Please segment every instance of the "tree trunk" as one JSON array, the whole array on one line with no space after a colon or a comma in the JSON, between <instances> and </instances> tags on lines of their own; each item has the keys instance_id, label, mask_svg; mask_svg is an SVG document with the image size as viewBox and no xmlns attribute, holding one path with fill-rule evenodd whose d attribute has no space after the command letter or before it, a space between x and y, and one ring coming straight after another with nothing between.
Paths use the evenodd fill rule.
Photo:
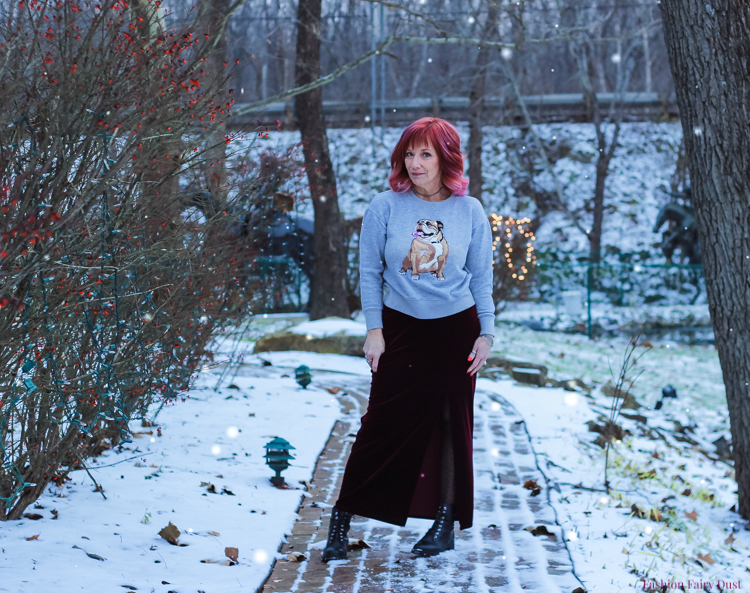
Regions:
<instances>
[{"instance_id":1,"label":"tree trunk","mask_svg":"<svg viewBox=\"0 0 750 593\"><path fill-rule=\"evenodd\" d=\"M481 201L482 197L483 176L482 171L482 149L483 135L482 131L484 102L485 94L486 71L491 49L487 47L481 47L478 53L475 66L474 79L470 93L469 108L469 116L470 134L468 147L469 165L469 194ZM482 35L482 39L488 40L496 38L500 11L499 2L490 0L489 5L487 19Z\"/></svg>"},{"instance_id":2,"label":"tree trunk","mask_svg":"<svg viewBox=\"0 0 750 593\"><path fill-rule=\"evenodd\" d=\"M295 96L295 109L297 121L301 134L305 164L314 210L314 260L310 294L310 320L331 316L349 317L346 297L346 276L347 256L343 234L342 217L339 208L335 176L329 153L322 101L322 87ZM321 20L321 0L299 0L297 34L295 74L295 84L300 86L320 78Z\"/></svg>"},{"instance_id":3,"label":"tree trunk","mask_svg":"<svg viewBox=\"0 0 750 593\"><path fill-rule=\"evenodd\" d=\"M726 391L738 488L739 512L745 519L750 519L750 181L747 174L750 169L750 74L748 66L750 55L750 5L746 2L719 2L715 0L661 0L661 8L665 38L682 124L702 253L708 300Z\"/></svg>"},{"instance_id":4,"label":"tree trunk","mask_svg":"<svg viewBox=\"0 0 750 593\"><path fill-rule=\"evenodd\" d=\"M228 46L225 21L230 5L230 0L202 0L202 23L204 31L215 44L206 57L203 70L200 74L207 93L213 89L214 101L226 104L228 98L226 86L227 82L227 53ZM219 203L224 203L228 192L226 168L226 126L221 126L211 134L207 142L208 147L204 155L205 160L204 173L207 188ZM217 119L222 116L218 114Z\"/></svg>"}]
</instances>

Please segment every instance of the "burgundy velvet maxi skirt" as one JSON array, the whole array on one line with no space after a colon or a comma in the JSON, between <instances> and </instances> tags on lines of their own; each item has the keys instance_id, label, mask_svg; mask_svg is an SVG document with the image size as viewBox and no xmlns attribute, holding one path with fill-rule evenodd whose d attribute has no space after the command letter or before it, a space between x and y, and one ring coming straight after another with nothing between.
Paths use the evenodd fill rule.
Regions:
<instances>
[{"instance_id":1,"label":"burgundy velvet maxi skirt","mask_svg":"<svg viewBox=\"0 0 750 593\"><path fill-rule=\"evenodd\" d=\"M441 453L441 421L445 400L449 403L455 464L455 491L454 514L462 530L471 527L473 518L473 465L472 461L473 405L475 379L466 372L471 363L467 359L481 330L475 306L456 314L438 319L418 319L389 308L383 307L383 327L385 350L379 361L378 371L373 374L369 403L348 460L336 508L347 512L402 526L409 517L434 519L441 501L440 457Z\"/></svg>"}]
</instances>

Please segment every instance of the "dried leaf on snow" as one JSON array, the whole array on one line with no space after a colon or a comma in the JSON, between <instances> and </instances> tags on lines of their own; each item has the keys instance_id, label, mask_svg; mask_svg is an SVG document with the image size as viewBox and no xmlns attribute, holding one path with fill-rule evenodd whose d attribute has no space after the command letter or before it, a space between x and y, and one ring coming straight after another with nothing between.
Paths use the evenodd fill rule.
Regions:
<instances>
[{"instance_id":1,"label":"dried leaf on snow","mask_svg":"<svg viewBox=\"0 0 750 593\"><path fill-rule=\"evenodd\" d=\"M691 513L685 512L685 517L689 518L690 519L694 522L698 521L697 520L697 515L698 517L697 511L693 510L695 511L689 512Z\"/></svg>"},{"instance_id":2,"label":"dried leaf on snow","mask_svg":"<svg viewBox=\"0 0 750 593\"><path fill-rule=\"evenodd\" d=\"M541 493L541 488L535 480L528 480L522 485L526 489L531 490L531 496L536 496Z\"/></svg>"},{"instance_id":3,"label":"dried leaf on snow","mask_svg":"<svg viewBox=\"0 0 750 593\"><path fill-rule=\"evenodd\" d=\"M307 559L307 556L299 552L292 552L288 554L287 555L287 561L292 562L301 562Z\"/></svg>"},{"instance_id":4,"label":"dried leaf on snow","mask_svg":"<svg viewBox=\"0 0 750 593\"><path fill-rule=\"evenodd\" d=\"M547 527L543 525L539 525L535 527L529 526L523 529L529 532L535 536L549 536L556 540L555 534L548 531Z\"/></svg>"},{"instance_id":5,"label":"dried leaf on snow","mask_svg":"<svg viewBox=\"0 0 750 593\"><path fill-rule=\"evenodd\" d=\"M225 556L234 562L238 562L238 548L234 547L225 547Z\"/></svg>"},{"instance_id":6,"label":"dried leaf on snow","mask_svg":"<svg viewBox=\"0 0 750 593\"><path fill-rule=\"evenodd\" d=\"M180 530L173 524L169 522L168 526L161 529L158 534L164 539L173 545L178 546L187 546L187 544L177 542L180 535Z\"/></svg>"},{"instance_id":7,"label":"dried leaf on snow","mask_svg":"<svg viewBox=\"0 0 750 593\"><path fill-rule=\"evenodd\" d=\"M348 551L355 551L363 549L368 549L371 547L365 541L360 539L356 542L348 542L347 547Z\"/></svg>"}]
</instances>

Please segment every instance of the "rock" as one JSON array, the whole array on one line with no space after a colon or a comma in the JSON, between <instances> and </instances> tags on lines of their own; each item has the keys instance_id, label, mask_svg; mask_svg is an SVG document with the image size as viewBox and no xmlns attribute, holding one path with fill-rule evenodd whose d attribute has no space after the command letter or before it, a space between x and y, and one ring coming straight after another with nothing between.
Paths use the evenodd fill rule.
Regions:
<instances>
[{"instance_id":1,"label":"rock","mask_svg":"<svg viewBox=\"0 0 750 593\"><path fill-rule=\"evenodd\" d=\"M278 351L303 351L364 357L363 349L366 336L356 336L346 335L342 332L333 335L318 337L284 331L265 335L255 345L254 353Z\"/></svg>"},{"instance_id":2,"label":"rock","mask_svg":"<svg viewBox=\"0 0 750 593\"><path fill-rule=\"evenodd\" d=\"M520 383L535 385L542 387L546 385L546 373L540 369L536 368L512 367L511 372L511 377Z\"/></svg>"},{"instance_id":3,"label":"rock","mask_svg":"<svg viewBox=\"0 0 750 593\"><path fill-rule=\"evenodd\" d=\"M546 366L528 362L507 359L499 356L490 356L487 360L487 368L492 367L502 369L505 373L510 374L513 368L520 368L537 369L543 373L546 377L547 373L547 368Z\"/></svg>"},{"instance_id":4,"label":"rock","mask_svg":"<svg viewBox=\"0 0 750 593\"><path fill-rule=\"evenodd\" d=\"M619 390L613 385L611 381L608 381L601 389L603 394L608 397L615 397L621 399L625 398L621 406L622 409L631 409L636 410L641 407L632 394L624 390Z\"/></svg>"}]
</instances>

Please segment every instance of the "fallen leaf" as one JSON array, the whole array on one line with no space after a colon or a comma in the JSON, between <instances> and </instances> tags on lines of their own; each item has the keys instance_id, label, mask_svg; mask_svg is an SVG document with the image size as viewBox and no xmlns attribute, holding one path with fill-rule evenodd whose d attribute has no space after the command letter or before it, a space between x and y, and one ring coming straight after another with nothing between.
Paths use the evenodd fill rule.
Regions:
<instances>
[{"instance_id":1,"label":"fallen leaf","mask_svg":"<svg viewBox=\"0 0 750 593\"><path fill-rule=\"evenodd\" d=\"M336 394L341 391L341 388L337 387L331 387L333 388L328 388L326 389L329 393L334 394Z\"/></svg>"},{"instance_id":2,"label":"fallen leaf","mask_svg":"<svg viewBox=\"0 0 750 593\"><path fill-rule=\"evenodd\" d=\"M225 547L225 556L234 562L238 562L238 548L234 547Z\"/></svg>"},{"instance_id":3,"label":"fallen leaf","mask_svg":"<svg viewBox=\"0 0 750 593\"><path fill-rule=\"evenodd\" d=\"M689 512L691 513L685 512L685 516L695 522L697 521L697 515L698 517L697 511L693 510L695 511Z\"/></svg>"},{"instance_id":4,"label":"fallen leaf","mask_svg":"<svg viewBox=\"0 0 750 593\"><path fill-rule=\"evenodd\" d=\"M633 515L638 518L646 518L646 513L638 506L636 504L632 504L631 506L631 510Z\"/></svg>"},{"instance_id":5,"label":"fallen leaf","mask_svg":"<svg viewBox=\"0 0 750 593\"><path fill-rule=\"evenodd\" d=\"M30 537L27 537L26 540L27 541L37 540L39 538L40 534L35 535Z\"/></svg>"},{"instance_id":6,"label":"fallen leaf","mask_svg":"<svg viewBox=\"0 0 750 593\"><path fill-rule=\"evenodd\" d=\"M230 389L235 389L239 390L241 388L235 384L231 384L227 387Z\"/></svg>"},{"instance_id":7,"label":"fallen leaf","mask_svg":"<svg viewBox=\"0 0 750 593\"><path fill-rule=\"evenodd\" d=\"M361 539L354 543L350 542L347 545L348 551L355 551L363 549L367 549L372 548L365 541Z\"/></svg>"},{"instance_id":8,"label":"fallen leaf","mask_svg":"<svg viewBox=\"0 0 750 593\"><path fill-rule=\"evenodd\" d=\"M207 531L208 535L215 536L220 536L220 533L215 531Z\"/></svg>"},{"instance_id":9,"label":"fallen leaf","mask_svg":"<svg viewBox=\"0 0 750 593\"><path fill-rule=\"evenodd\" d=\"M199 561L202 563L207 563L218 564L222 562L221 560L207 559L203 559Z\"/></svg>"},{"instance_id":10,"label":"fallen leaf","mask_svg":"<svg viewBox=\"0 0 750 593\"><path fill-rule=\"evenodd\" d=\"M288 554L287 555L287 561L292 562L301 562L307 559L307 556L299 552L292 552Z\"/></svg>"},{"instance_id":11,"label":"fallen leaf","mask_svg":"<svg viewBox=\"0 0 750 593\"><path fill-rule=\"evenodd\" d=\"M630 554L630 551L626 548L625 547L622 549L622 553L628 555Z\"/></svg>"},{"instance_id":12,"label":"fallen leaf","mask_svg":"<svg viewBox=\"0 0 750 593\"><path fill-rule=\"evenodd\" d=\"M731 545L735 540L732 533L730 533L730 535L725 539L724 543L727 545Z\"/></svg>"},{"instance_id":13,"label":"fallen leaf","mask_svg":"<svg viewBox=\"0 0 750 593\"><path fill-rule=\"evenodd\" d=\"M214 485L209 483L207 487L207 491L211 493L217 493Z\"/></svg>"},{"instance_id":14,"label":"fallen leaf","mask_svg":"<svg viewBox=\"0 0 750 593\"><path fill-rule=\"evenodd\" d=\"M44 509L45 507L38 503L36 503L33 508L36 509Z\"/></svg>"},{"instance_id":15,"label":"fallen leaf","mask_svg":"<svg viewBox=\"0 0 750 593\"><path fill-rule=\"evenodd\" d=\"M698 554L698 559L710 565L716 564L715 563L715 562L711 557L710 553L705 555L701 554Z\"/></svg>"},{"instance_id":16,"label":"fallen leaf","mask_svg":"<svg viewBox=\"0 0 750 593\"><path fill-rule=\"evenodd\" d=\"M657 522L659 522L663 520L663 515L659 509L649 509L647 516L648 519Z\"/></svg>"},{"instance_id":17,"label":"fallen leaf","mask_svg":"<svg viewBox=\"0 0 750 593\"><path fill-rule=\"evenodd\" d=\"M535 527L529 526L523 529L529 532L535 536L541 536L543 535L552 537L553 539L557 539L554 533L549 532L545 525L540 525Z\"/></svg>"},{"instance_id":18,"label":"fallen leaf","mask_svg":"<svg viewBox=\"0 0 750 593\"><path fill-rule=\"evenodd\" d=\"M169 522L168 526L161 529L158 534L160 536L171 544L177 546L188 546L184 543L179 543L178 540L180 533L179 529L173 524Z\"/></svg>"},{"instance_id":19,"label":"fallen leaf","mask_svg":"<svg viewBox=\"0 0 750 593\"><path fill-rule=\"evenodd\" d=\"M232 496L236 495L225 487L222 488L222 493Z\"/></svg>"},{"instance_id":20,"label":"fallen leaf","mask_svg":"<svg viewBox=\"0 0 750 593\"><path fill-rule=\"evenodd\" d=\"M22 516L31 520L38 520L43 518L44 517L40 514L32 513L27 513Z\"/></svg>"},{"instance_id":21,"label":"fallen leaf","mask_svg":"<svg viewBox=\"0 0 750 593\"><path fill-rule=\"evenodd\" d=\"M54 520L58 519L59 513L60 512L56 509L53 509L50 511L53 516L53 520Z\"/></svg>"},{"instance_id":22,"label":"fallen leaf","mask_svg":"<svg viewBox=\"0 0 750 593\"><path fill-rule=\"evenodd\" d=\"M107 559L96 554L89 553L85 550L76 545L75 545L71 547L74 549L79 549L83 551L89 557L96 560L100 561L104 561Z\"/></svg>"},{"instance_id":23,"label":"fallen leaf","mask_svg":"<svg viewBox=\"0 0 750 593\"><path fill-rule=\"evenodd\" d=\"M523 487L524 488L530 490L532 490L539 487L536 481L531 479L524 482Z\"/></svg>"},{"instance_id":24,"label":"fallen leaf","mask_svg":"<svg viewBox=\"0 0 750 593\"><path fill-rule=\"evenodd\" d=\"M299 483L303 485L308 490L310 490L312 487L311 483L306 480L300 480Z\"/></svg>"}]
</instances>

